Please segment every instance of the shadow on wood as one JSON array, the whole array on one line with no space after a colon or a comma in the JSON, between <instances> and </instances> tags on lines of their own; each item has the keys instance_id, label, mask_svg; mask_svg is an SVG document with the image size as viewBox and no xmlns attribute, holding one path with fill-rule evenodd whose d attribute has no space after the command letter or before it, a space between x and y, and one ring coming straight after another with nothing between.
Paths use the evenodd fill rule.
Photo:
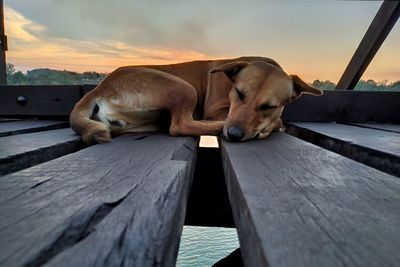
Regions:
<instances>
[{"instance_id":1,"label":"shadow on wood","mask_svg":"<svg viewBox=\"0 0 400 267\"><path fill-rule=\"evenodd\" d=\"M232 213L222 167L220 150L217 148L203 148L199 147L197 151L197 160L194 177L190 194L185 221L185 225L204 226L227 227L235 227L233 220Z\"/></svg>"},{"instance_id":2,"label":"shadow on wood","mask_svg":"<svg viewBox=\"0 0 400 267\"><path fill-rule=\"evenodd\" d=\"M243 263L240 248L238 248L235 250L226 257L222 259L215 263L212 267L242 267L244 266Z\"/></svg>"}]
</instances>

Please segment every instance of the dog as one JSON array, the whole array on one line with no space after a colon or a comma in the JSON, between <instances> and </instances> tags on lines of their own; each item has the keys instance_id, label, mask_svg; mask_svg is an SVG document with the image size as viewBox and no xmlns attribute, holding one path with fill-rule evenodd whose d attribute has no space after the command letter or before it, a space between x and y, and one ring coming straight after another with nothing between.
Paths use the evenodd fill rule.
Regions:
<instances>
[{"instance_id":1,"label":"dog","mask_svg":"<svg viewBox=\"0 0 400 267\"><path fill-rule=\"evenodd\" d=\"M230 141L241 141L266 138L272 131L279 130L282 126L281 115L285 105L294 100L304 93L315 95L322 95L323 91L308 84L295 75L287 75L277 62L271 59L263 57L241 57L236 59L197 61L167 65L130 66L118 68L110 74L94 89L85 95L75 106L70 115L70 125L75 132L81 135L84 143L104 143L111 140L111 134L116 135L127 132L144 132L168 129L172 136L188 135L192 136L209 135L222 135Z\"/></svg>"}]
</instances>

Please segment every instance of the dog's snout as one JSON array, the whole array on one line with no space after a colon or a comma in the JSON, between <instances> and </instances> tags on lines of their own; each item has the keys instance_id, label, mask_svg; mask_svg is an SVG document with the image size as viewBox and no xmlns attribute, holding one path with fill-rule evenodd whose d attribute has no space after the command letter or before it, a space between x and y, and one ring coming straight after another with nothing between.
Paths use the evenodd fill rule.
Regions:
<instances>
[{"instance_id":1,"label":"dog's snout","mask_svg":"<svg viewBox=\"0 0 400 267\"><path fill-rule=\"evenodd\" d=\"M227 131L228 139L232 141L240 141L244 136L244 132L242 128L234 126L230 126Z\"/></svg>"}]
</instances>

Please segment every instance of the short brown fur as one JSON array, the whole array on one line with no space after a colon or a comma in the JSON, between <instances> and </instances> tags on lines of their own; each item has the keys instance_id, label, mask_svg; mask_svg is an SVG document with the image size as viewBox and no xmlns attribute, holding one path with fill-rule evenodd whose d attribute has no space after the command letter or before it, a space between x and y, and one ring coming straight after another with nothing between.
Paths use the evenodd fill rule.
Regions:
<instances>
[{"instance_id":1,"label":"short brown fur","mask_svg":"<svg viewBox=\"0 0 400 267\"><path fill-rule=\"evenodd\" d=\"M112 133L155 131L160 129L159 119L164 111L169 112L171 117L169 131L171 135L218 135L222 134L228 139L236 141L242 141L254 138L265 138L274 130L282 128L281 116L284 105L297 98L303 93L321 95L322 91L307 84L295 75L287 75L277 63L269 58L257 57L242 57L236 59L205 61L197 61L168 65L146 66L131 66L119 68L110 74L93 90L84 96L75 106L70 116L70 123L74 131L81 135L85 143L102 143L110 141ZM238 127L243 135L239 140L230 133L230 127ZM238 94L245 96L241 99Z\"/></svg>"}]
</instances>

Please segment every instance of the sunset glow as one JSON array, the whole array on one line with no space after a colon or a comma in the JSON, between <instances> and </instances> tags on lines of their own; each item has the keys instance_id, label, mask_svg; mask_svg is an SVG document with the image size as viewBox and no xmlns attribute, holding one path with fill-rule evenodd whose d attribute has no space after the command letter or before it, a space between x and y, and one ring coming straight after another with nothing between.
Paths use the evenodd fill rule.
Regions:
<instances>
[{"instance_id":1,"label":"sunset glow","mask_svg":"<svg viewBox=\"0 0 400 267\"><path fill-rule=\"evenodd\" d=\"M62 38L46 37L42 34L47 30L44 26L36 23L30 20L11 8L6 6L5 8L6 30L8 37L10 50L7 54L8 61L16 65L17 69L24 71L34 68L40 68L65 69L80 72L91 70L99 72L109 72L119 66L137 64L164 64L195 60L205 59L206 55L193 51L177 50L173 50L160 47L137 47L131 46L125 43L111 40L103 40L100 42L97 40L71 40Z\"/></svg>"},{"instance_id":2,"label":"sunset glow","mask_svg":"<svg viewBox=\"0 0 400 267\"><path fill-rule=\"evenodd\" d=\"M6 1L5 10L5 23L9 49L7 53L7 61L23 72L36 68L65 69L80 72L88 71L109 72L118 67L126 65L165 64L196 60L237 57L243 55L257 55L270 57L278 61L286 72L298 74L307 81L311 82L316 79L337 82L379 7L380 3L337 3L307 2L303 5L272 2L266 5L277 12L277 16L256 17L263 2L255 1L255 6L244 9L237 4L232 7L231 13L243 15L235 20L229 16L223 17L214 10L209 11L209 21L201 14L208 6L199 4L193 8L188 4L182 6L174 2L184 10L179 11L175 18L168 16L170 11L160 3L154 9L166 17L150 17L143 13L143 18L139 18L140 10L133 18L132 27L127 24L130 18L115 18L116 22L109 20L100 25L103 9L124 8L106 1L92 2L95 14L80 12L85 4L72 2L61 7L73 9L76 14L71 20L79 20L81 24L68 26L66 21L39 22L40 15L28 5L34 4L20 0ZM400 79L400 52L398 48L400 41L399 23L398 22L362 79L369 79L395 81ZM47 12L61 12L60 3L48 0L40 0L37 4L43 3L41 8L48 8ZM323 16L317 12L327 12L326 5L334 5L333 13L343 7L343 14L327 14ZM299 12L298 22L293 17L297 9L306 9L309 15ZM213 5L213 9L224 9L224 5ZM137 3L144 11L152 9ZM241 19L240 26L229 27ZM333 23L336 15L344 16ZM351 14L361 8L365 8L359 13ZM251 18L255 14L254 22L245 18ZM138 10L134 2L132 10ZM194 14L188 14L188 8Z\"/></svg>"}]
</instances>

